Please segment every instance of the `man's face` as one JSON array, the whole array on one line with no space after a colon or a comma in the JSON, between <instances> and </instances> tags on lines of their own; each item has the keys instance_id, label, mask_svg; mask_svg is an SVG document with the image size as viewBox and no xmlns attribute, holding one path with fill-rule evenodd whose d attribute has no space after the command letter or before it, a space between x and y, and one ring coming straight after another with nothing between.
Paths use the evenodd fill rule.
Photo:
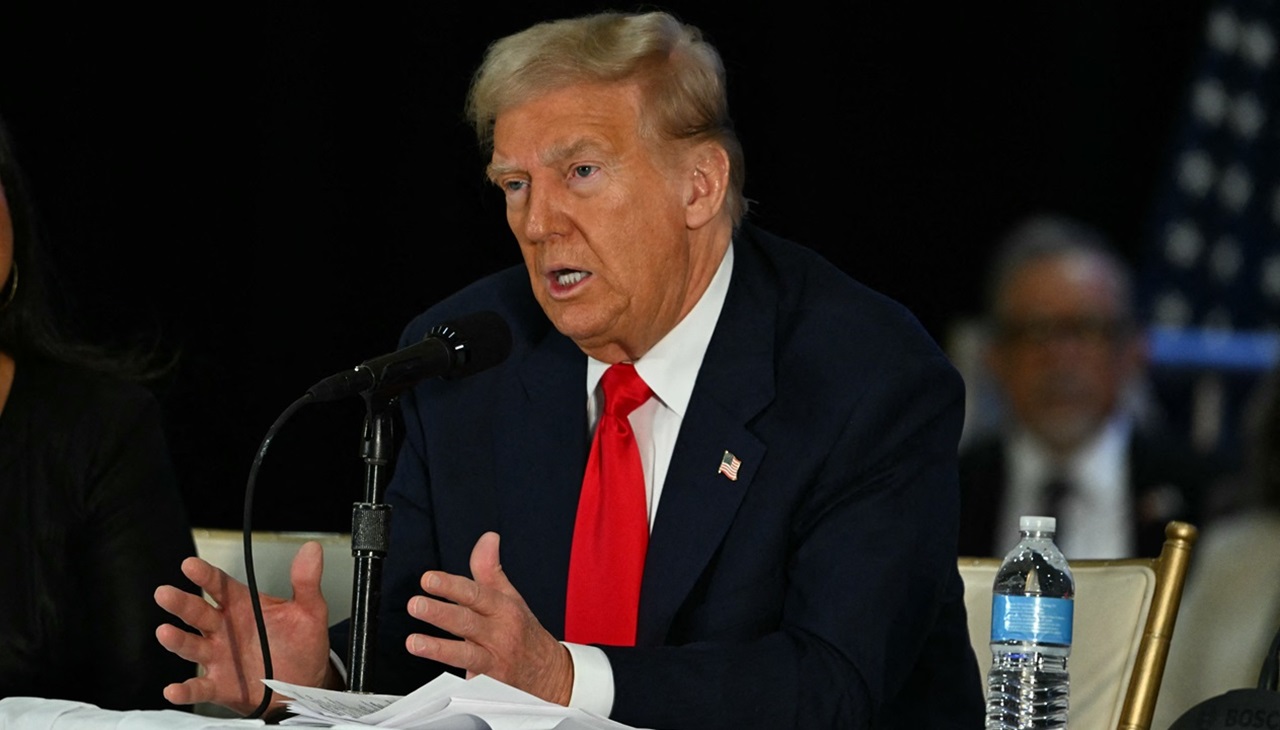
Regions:
<instances>
[{"instance_id":1,"label":"man's face","mask_svg":"<svg viewBox=\"0 0 1280 730\"><path fill-rule=\"evenodd\" d=\"M1119 285L1111 271L1098 259L1081 253L1035 259L1016 272L1007 284L998 308L1000 333L989 352L988 364L1002 385L1018 422L1056 451L1065 455L1094 435L1116 407L1125 384L1141 368L1144 354L1141 339L1127 326L1125 305Z\"/></svg>"},{"instance_id":2,"label":"man's face","mask_svg":"<svg viewBox=\"0 0 1280 730\"><path fill-rule=\"evenodd\" d=\"M661 158L654 153L660 143L639 136L640 92L634 85L573 85L541 95L501 113L496 120L490 177L505 193L508 223L518 242L531 279L534 295L557 329L594 357L610 362L639 358L691 309L720 260L694 237L687 215L693 177L686 158L672 148Z\"/></svg>"}]
</instances>

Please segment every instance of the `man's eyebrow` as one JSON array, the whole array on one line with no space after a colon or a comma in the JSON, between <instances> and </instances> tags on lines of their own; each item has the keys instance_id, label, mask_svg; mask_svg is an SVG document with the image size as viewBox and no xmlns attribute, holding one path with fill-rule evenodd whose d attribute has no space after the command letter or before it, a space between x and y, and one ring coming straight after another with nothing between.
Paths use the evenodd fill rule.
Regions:
<instances>
[{"instance_id":1,"label":"man's eyebrow","mask_svg":"<svg viewBox=\"0 0 1280 730\"><path fill-rule=\"evenodd\" d=\"M486 175L490 181L496 182L502 176L519 171L517 166L505 163L491 162L486 168Z\"/></svg>"},{"instance_id":2,"label":"man's eyebrow","mask_svg":"<svg viewBox=\"0 0 1280 730\"><path fill-rule=\"evenodd\" d=\"M598 153L604 149L603 145L596 140L588 138L580 138L569 142L555 144L538 154L539 163L545 166L552 167L567 160L586 153ZM495 180L504 175L522 172L522 168L514 164L502 162L491 162L486 168L486 173L490 180Z\"/></svg>"},{"instance_id":3,"label":"man's eyebrow","mask_svg":"<svg viewBox=\"0 0 1280 730\"><path fill-rule=\"evenodd\" d=\"M598 141L588 138L579 138L570 142L555 144L543 151L539 156L539 160L543 165L552 166L588 152L596 152L604 148Z\"/></svg>"}]
</instances>

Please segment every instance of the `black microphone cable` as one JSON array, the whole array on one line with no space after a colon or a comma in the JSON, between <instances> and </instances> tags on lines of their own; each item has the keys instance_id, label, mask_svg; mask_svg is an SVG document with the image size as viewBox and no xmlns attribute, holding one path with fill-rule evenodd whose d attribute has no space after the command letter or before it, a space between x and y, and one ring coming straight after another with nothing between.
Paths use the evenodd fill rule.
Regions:
<instances>
[{"instance_id":1,"label":"black microphone cable","mask_svg":"<svg viewBox=\"0 0 1280 730\"><path fill-rule=\"evenodd\" d=\"M252 557L252 518L254 491L258 471L273 437L294 413L313 399L312 393L306 393L291 404L280 414L264 436L250 469L245 491L243 521L243 538L246 579L260 643L265 679L273 679L273 672L269 644ZM264 684L264 695L260 705L245 717L252 719L260 719L269 706L273 694L272 689Z\"/></svg>"}]
</instances>

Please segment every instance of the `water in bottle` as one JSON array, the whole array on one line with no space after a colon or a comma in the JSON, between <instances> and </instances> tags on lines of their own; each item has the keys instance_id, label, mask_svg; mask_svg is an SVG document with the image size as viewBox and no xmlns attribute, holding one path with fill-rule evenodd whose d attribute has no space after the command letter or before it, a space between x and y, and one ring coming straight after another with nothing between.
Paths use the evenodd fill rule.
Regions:
<instances>
[{"instance_id":1,"label":"water in bottle","mask_svg":"<svg viewBox=\"0 0 1280 730\"><path fill-rule=\"evenodd\" d=\"M1067 727L1069 689L1068 660L1072 639L1074 580L1066 560L1054 542L1056 523L1054 517L1024 516L1020 518L1021 540L1005 557L994 581L990 643L993 659L988 675L985 730L1059 729Z\"/></svg>"}]
</instances>

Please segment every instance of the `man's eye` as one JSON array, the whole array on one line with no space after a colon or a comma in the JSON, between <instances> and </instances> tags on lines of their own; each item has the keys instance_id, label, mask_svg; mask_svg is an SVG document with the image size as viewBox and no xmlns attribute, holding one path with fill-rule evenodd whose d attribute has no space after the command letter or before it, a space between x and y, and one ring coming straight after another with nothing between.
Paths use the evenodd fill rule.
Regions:
<instances>
[{"instance_id":1,"label":"man's eye","mask_svg":"<svg viewBox=\"0 0 1280 730\"><path fill-rule=\"evenodd\" d=\"M512 179L504 181L501 183L503 190L509 193L514 193L523 190L527 185L527 181L519 179Z\"/></svg>"},{"instance_id":2,"label":"man's eye","mask_svg":"<svg viewBox=\"0 0 1280 730\"><path fill-rule=\"evenodd\" d=\"M572 168L572 175L579 178L583 178L590 177L598 168L593 165L577 165Z\"/></svg>"}]
</instances>

